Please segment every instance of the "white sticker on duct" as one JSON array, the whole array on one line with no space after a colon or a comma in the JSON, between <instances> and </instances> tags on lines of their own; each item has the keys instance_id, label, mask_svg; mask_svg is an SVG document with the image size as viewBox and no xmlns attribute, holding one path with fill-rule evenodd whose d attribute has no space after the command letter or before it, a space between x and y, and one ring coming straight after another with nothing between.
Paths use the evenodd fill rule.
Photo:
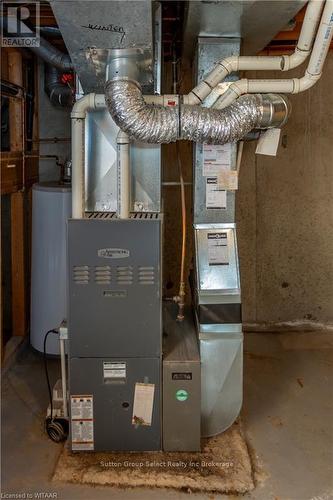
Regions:
<instances>
[{"instance_id":1,"label":"white sticker on duct","mask_svg":"<svg viewBox=\"0 0 333 500\"><path fill-rule=\"evenodd\" d=\"M235 170L231 170L226 168L222 168L218 175L218 184L220 188L227 190L237 190L238 188L238 172Z\"/></svg>"},{"instance_id":2,"label":"white sticker on duct","mask_svg":"<svg viewBox=\"0 0 333 500\"><path fill-rule=\"evenodd\" d=\"M93 408L93 395L71 395L71 427L72 449L73 451L92 450L94 449L94 431Z\"/></svg>"},{"instance_id":3,"label":"white sticker on duct","mask_svg":"<svg viewBox=\"0 0 333 500\"><path fill-rule=\"evenodd\" d=\"M229 258L227 237L227 233L215 232L211 232L207 234L208 242L208 262L210 266L217 265L229 265Z\"/></svg>"},{"instance_id":4,"label":"white sticker on duct","mask_svg":"<svg viewBox=\"0 0 333 500\"><path fill-rule=\"evenodd\" d=\"M256 154L259 154L272 156L276 156L280 138L281 130L282 129L274 128L273 129L269 129L264 132L262 132L258 141L256 149Z\"/></svg>"},{"instance_id":5,"label":"white sticker on duct","mask_svg":"<svg viewBox=\"0 0 333 500\"><path fill-rule=\"evenodd\" d=\"M226 168L231 169L231 142L223 145L213 145L203 144L203 176L217 176L223 167Z\"/></svg>"},{"instance_id":6,"label":"white sticker on duct","mask_svg":"<svg viewBox=\"0 0 333 500\"><path fill-rule=\"evenodd\" d=\"M103 365L103 370L104 382L119 381L124 381L126 378L126 362L105 362L104 360Z\"/></svg>"},{"instance_id":7,"label":"white sticker on duct","mask_svg":"<svg viewBox=\"0 0 333 500\"><path fill-rule=\"evenodd\" d=\"M206 209L225 209L227 205L226 196L226 191L219 186L217 177L206 177Z\"/></svg>"},{"instance_id":8,"label":"white sticker on duct","mask_svg":"<svg viewBox=\"0 0 333 500\"><path fill-rule=\"evenodd\" d=\"M153 407L155 384L137 383L136 382L135 387L134 398L132 420L132 424L135 425L151 426L152 420Z\"/></svg>"}]
</instances>

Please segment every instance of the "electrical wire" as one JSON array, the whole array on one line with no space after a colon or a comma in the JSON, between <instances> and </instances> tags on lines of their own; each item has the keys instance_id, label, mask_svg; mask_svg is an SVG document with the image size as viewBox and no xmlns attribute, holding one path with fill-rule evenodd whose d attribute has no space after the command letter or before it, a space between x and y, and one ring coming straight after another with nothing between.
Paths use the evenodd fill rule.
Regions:
<instances>
[{"instance_id":1,"label":"electrical wire","mask_svg":"<svg viewBox=\"0 0 333 500\"><path fill-rule=\"evenodd\" d=\"M50 419L46 418L46 431L51 440L57 443L59 443L66 440L68 433L68 422L64 419L58 419L60 418L53 419L53 400L51 386L49 376L47 363L46 346L48 335L51 333L59 334L59 331L55 329L51 329L45 334L43 347L44 359L44 365L47 384L49 396L50 404Z\"/></svg>"},{"instance_id":2,"label":"electrical wire","mask_svg":"<svg viewBox=\"0 0 333 500\"><path fill-rule=\"evenodd\" d=\"M48 370L47 361L46 347L47 339L49 334L52 333L59 334L58 330L54 329L51 329L45 334L43 346L44 362L44 366L47 384L49 396L50 404L50 412L51 422L53 419L53 400L51 387Z\"/></svg>"}]
</instances>

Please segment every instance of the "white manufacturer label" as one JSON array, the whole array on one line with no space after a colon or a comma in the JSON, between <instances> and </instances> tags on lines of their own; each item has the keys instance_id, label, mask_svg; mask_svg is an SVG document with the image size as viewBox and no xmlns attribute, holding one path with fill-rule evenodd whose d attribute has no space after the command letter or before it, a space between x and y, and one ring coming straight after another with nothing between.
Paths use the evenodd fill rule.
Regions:
<instances>
[{"instance_id":1,"label":"white manufacturer label","mask_svg":"<svg viewBox=\"0 0 333 500\"><path fill-rule=\"evenodd\" d=\"M231 143L221 145L213 145L203 144L203 176L217 176L223 167L231 168Z\"/></svg>"},{"instance_id":2,"label":"white manufacturer label","mask_svg":"<svg viewBox=\"0 0 333 500\"><path fill-rule=\"evenodd\" d=\"M226 191L219 186L218 183L217 177L206 177L206 209L225 209L227 204L226 201Z\"/></svg>"},{"instance_id":3,"label":"white manufacturer label","mask_svg":"<svg viewBox=\"0 0 333 500\"><path fill-rule=\"evenodd\" d=\"M208 242L208 262L210 266L217 265L228 265L229 263L228 247L227 238L227 233L216 232L207 234Z\"/></svg>"},{"instance_id":4,"label":"white manufacturer label","mask_svg":"<svg viewBox=\"0 0 333 500\"><path fill-rule=\"evenodd\" d=\"M105 381L109 381L115 379L117 380L126 378L126 362L103 362L103 373L104 379Z\"/></svg>"},{"instance_id":5,"label":"white manufacturer label","mask_svg":"<svg viewBox=\"0 0 333 500\"><path fill-rule=\"evenodd\" d=\"M132 424L135 425L151 426L152 420L153 406L155 385L153 384L136 383L135 386L134 399L132 419Z\"/></svg>"},{"instance_id":6,"label":"white manufacturer label","mask_svg":"<svg viewBox=\"0 0 333 500\"><path fill-rule=\"evenodd\" d=\"M94 450L94 431L93 408L93 395L71 395L71 426L72 446L72 450L76 451L83 450Z\"/></svg>"}]
</instances>

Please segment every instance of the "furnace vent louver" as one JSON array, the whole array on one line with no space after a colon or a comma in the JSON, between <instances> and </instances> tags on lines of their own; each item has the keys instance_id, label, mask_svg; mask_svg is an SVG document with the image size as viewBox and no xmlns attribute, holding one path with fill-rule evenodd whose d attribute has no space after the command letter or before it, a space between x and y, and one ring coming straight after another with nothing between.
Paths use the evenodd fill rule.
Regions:
<instances>
[{"instance_id":1,"label":"furnace vent louver","mask_svg":"<svg viewBox=\"0 0 333 500\"><path fill-rule=\"evenodd\" d=\"M86 212L86 217L90 219L117 219L117 214L113 212ZM134 212L130 214L130 219L144 219L148 220L153 219L157 219L159 218L159 214L154 212Z\"/></svg>"},{"instance_id":2,"label":"furnace vent louver","mask_svg":"<svg viewBox=\"0 0 333 500\"><path fill-rule=\"evenodd\" d=\"M104 266L95 266L95 283L99 285L102 285L111 284L111 267L108 265Z\"/></svg>"},{"instance_id":3,"label":"furnace vent louver","mask_svg":"<svg viewBox=\"0 0 333 500\"><path fill-rule=\"evenodd\" d=\"M76 284L80 285L84 285L89 283L90 277L90 270L89 266L83 265L81 266L74 266L73 269L73 279Z\"/></svg>"},{"instance_id":4,"label":"furnace vent louver","mask_svg":"<svg viewBox=\"0 0 333 500\"><path fill-rule=\"evenodd\" d=\"M117 266L117 284L122 285L132 285L133 283L133 267L131 266Z\"/></svg>"},{"instance_id":5,"label":"furnace vent louver","mask_svg":"<svg viewBox=\"0 0 333 500\"><path fill-rule=\"evenodd\" d=\"M154 267L150 266L147 267L139 266L138 271L138 276L139 284L144 285L153 285L155 282L155 272Z\"/></svg>"}]
</instances>

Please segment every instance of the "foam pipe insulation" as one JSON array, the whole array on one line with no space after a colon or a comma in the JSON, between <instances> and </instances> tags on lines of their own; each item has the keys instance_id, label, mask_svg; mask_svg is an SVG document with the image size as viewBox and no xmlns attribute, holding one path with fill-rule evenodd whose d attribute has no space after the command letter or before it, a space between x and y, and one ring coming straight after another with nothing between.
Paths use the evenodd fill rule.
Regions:
<instances>
[{"instance_id":1,"label":"foam pipe insulation","mask_svg":"<svg viewBox=\"0 0 333 500\"><path fill-rule=\"evenodd\" d=\"M282 126L287 120L289 113L288 101L284 97L272 94L244 96L227 108L222 110L211 109L181 104L179 106L169 107L146 103L138 83L126 78L117 78L107 82L105 90L107 106L112 117L116 124L133 139L149 143L168 143L183 139L214 144L221 144L238 141L248 134L253 128L268 128Z\"/></svg>"}]
</instances>

